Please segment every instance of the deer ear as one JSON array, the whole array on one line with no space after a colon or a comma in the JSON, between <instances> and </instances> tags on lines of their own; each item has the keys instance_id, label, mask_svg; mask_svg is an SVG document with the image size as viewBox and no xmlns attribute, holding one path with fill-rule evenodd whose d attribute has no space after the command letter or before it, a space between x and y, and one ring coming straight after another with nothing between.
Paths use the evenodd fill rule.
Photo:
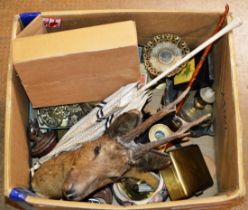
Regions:
<instances>
[{"instance_id":1,"label":"deer ear","mask_svg":"<svg viewBox=\"0 0 248 210\"><path fill-rule=\"evenodd\" d=\"M142 157L135 162L135 166L141 169L146 171L161 170L167 168L171 163L171 161L168 155L165 153L160 152L156 150L151 150L151 151L142 156Z\"/></svg>"},{"instance_id":2,"label":"deer ear","mask_svg":"<svg viewBox=\"0 0 248 210\"><path fill-rule=\"evenodd\" d=\"M133 129L140 123L140 119L141 113L137 110L131 110L131 111L124 113L115 119L115 120L110 126L105 133L106 134L110 136L112 138L119 137L126 134L127 133Z\"/></svg>"}]
</instances>

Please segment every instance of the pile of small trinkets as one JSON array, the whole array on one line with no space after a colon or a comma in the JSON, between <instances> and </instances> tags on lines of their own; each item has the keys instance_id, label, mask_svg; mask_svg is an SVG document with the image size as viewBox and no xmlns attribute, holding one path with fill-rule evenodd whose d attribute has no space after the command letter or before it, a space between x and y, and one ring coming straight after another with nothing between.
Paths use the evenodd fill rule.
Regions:
<instances>
[{"instance_id":1,"label":"pile of small trinkets","mask_svg":"<svg viewBox=\"0 0 248 210\"><path fill-rule=\"evenodd\" d=\"M158 151L165 154L171 161L170 166L162 170L156 170L144 173L138 177L131 177L119 178L112 184L103 187L81 200L94 203L102 203L126 205L141 204L164 201L185 199L199 194L213 185L213 178L214 174L208 169L209 165L206 161L205 155L202 154L200 147L196 144L188 143L186 147L181 141L172 141L174 142L160 146ZM134 140L136 144L144 144L151 142L159 141L172 135L183 125L187 122L192 122L207 114L212 114L215 100L215 93L212 87L214 82L213 65L210 53L207 57L186 98L179 103L176 110L158 121L151 126ZM33 109L30 105L30 113L29 134L31 153L34 165L42 156L44 156L51 152L59 141L68 130L96 107L98 103L94 102ZM152 79L170 67L190 52L186 42L180 37L174 34L161 34L156 36L144 46L139 46L140 60L141 82L143 86ZM142 114L141 121L144 121L175 100L187 87L201 58L199 54L188 62L183 64L156 85L150 89L151 94L141 111ZM214 136L213 121L213 116L211 119L190 129L191 137L196 139L203 136ZM183 143L191 140L186 138ZM95 150L96 154L100 151Z\"/></svg>"}]
</instances>

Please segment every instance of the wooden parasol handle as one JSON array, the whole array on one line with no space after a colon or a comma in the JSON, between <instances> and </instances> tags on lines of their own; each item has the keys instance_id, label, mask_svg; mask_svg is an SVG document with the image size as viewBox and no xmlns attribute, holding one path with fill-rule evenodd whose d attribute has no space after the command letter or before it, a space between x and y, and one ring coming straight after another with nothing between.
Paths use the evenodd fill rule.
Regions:
<instances>
[{"instance_id":1,"label":"wooden parasol handle","mask_svg":"<svg viewBox=\"0 0 248 210\"><path fill-rule=\"evenodd\" d=\"M202 55L200 60L197 65L193 74L190 81L189 82L187 86L187 88L191 88L203 64L211 49L213 45L213 43L212 43L206 47ZM216 33L220 31L223 26L224 22L229 11L229 7L228 4L226 4L224 13L223 13L222 17L221 17L219 22L211 36L215 35ZM178 105L176 111L177 114L184 103L186 97L182 99L182 100Z\"/></svg>"}]
</instances>

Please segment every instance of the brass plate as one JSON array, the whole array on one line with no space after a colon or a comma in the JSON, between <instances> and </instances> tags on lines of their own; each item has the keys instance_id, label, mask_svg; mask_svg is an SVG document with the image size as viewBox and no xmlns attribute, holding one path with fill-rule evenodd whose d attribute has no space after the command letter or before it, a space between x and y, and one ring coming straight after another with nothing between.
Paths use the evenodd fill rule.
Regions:
<instances>
[{"instance_id":1,"label":"brass plate","mask_svg":"<svg viewBox=\"0 0 248 210\"><path fill-rule=\"evenodd\" d=\"M144 63L146 68L152 76L156 76L158 75L176 63L180 60L186 55L190 52L186 42L182 40L182 38L177 35L171 34L162 34L155 36L152 40L148 41L143 50L143 57ZM166 76L169 77L173 76L176 74L186 67L187 63L186 61L185 63L180 66L172 72Z\"/></svg>"}]
</instances>

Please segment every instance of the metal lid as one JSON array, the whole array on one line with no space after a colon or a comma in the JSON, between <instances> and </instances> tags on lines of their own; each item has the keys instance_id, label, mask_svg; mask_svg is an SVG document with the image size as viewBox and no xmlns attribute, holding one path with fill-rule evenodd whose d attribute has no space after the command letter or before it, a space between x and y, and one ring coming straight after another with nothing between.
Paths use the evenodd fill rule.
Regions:
<instances>
[{"instance_id":1,"label":"metal lid","mask_svg":"<svg viewBox=\"0 0 248 210\"><path fill-rule=\"evenodd\" d=\"M212 104L210 103L214 103L215 99L215 93L213 89L209 87L205 87L207 88L201 88L200 91L200 95L202 99L206 102Z\"/></svg>"}]
</instances>

